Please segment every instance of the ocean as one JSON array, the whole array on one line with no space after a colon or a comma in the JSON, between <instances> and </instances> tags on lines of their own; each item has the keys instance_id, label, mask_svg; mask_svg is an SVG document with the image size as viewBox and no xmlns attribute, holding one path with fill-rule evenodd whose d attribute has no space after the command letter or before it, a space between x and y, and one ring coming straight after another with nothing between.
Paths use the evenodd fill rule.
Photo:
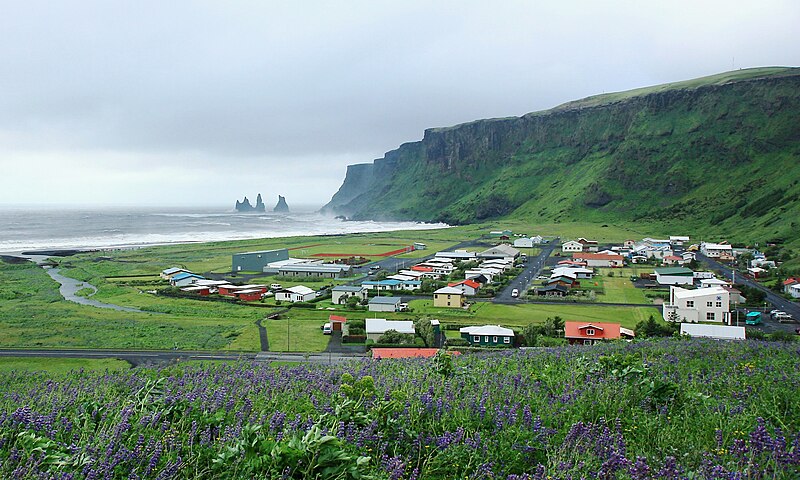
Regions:
<instances>
[{"instance_id":1,"label":"ocean","mask_svg":"<svg viewBox=\"0 0 800 480\"><path fill-rule=\"evenodd\" d=\"M245 214L229 211L209 209L151 208L128 209L120 208L96 209L7 209L0 209L0 253L16 253L39 250L123 248L152 245L293 236L442 228L448 225L407 222L345 221L324 216L312 211L283 214L270 213L256 214Z\"/></svg>"}]
</instances>

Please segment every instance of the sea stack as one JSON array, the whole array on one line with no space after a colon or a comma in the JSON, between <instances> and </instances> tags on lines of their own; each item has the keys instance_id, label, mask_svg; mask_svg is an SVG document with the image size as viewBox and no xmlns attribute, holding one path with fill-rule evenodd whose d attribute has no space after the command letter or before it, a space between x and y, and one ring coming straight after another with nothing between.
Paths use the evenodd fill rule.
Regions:
<instances>
[{"instance_id":1,"label":"sea stack","mask_svg":"<svg viewBox=\"0 0 800 480\"><path fill-rule=\"evenodd\" d=\"M242 213L262 213L266 211L265 203L264 205L261 194L258 194L257 199L255 208L250 202L246 195L241 203L237 200L235 207L236 211Z\"/></svg>"},{"instance_id":2,"label":"sea stack","mask_svg":"<svg viewBox=\"0 0 800 480\"><path fill-rule=\"evenodd\" d=\"M287 213L289 212L289 208L284 197L280 195L278 197L278 202L274 208L273 207L273 212L282 213Z\"/></svg>"}]
</instances>

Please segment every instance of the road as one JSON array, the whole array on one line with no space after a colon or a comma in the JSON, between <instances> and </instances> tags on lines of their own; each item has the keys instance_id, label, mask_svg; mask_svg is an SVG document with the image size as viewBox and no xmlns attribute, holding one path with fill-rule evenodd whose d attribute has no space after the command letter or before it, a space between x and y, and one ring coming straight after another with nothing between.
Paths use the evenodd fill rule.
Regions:
<instances>
[{"instance_id":1,"label":"road","mask_svg":"<svg viewBox=\"0 0 800 480\"><path fill-rule=\"evenodd\" d=\"M800 319L800 305L789 301L773 292L759 283L752 280L739 273L736 277L736 283L745 285L749 287L758 289L765 293L767 302L772 305L772 307L789 313L795 320ZM733 279L732 268L706 256L698 252L696 255L698 261L702 262L714 269L722 272L726 279ZM766 327L765 330L781 330L793 333L798 326L795 322L789 323L781 323L768 320L765 320Z\"/></svg>"},{"instance_id":2,"label":"road","mask_svg":"<svg viewBox=\"0 0 800 480\"><path fill-rule=\"evenodd\" d=\"M112 358L127 361L135 366L148 366L170 364L178 361L197 360L210 360L271 362L275 361L288 362L332 363L364 358L364 354L348 353L312 353L308 354L291 352L285 353L279 352L239 353L208 351L185 351L109 350L72 349L41 349L37 350L23 349L0 349L0 357L35 357L58 358L78 358L89 359Z\"/></svg>"},{"instance_id":3,"label":"road","mask_svg":"<svg viewBox=\"0 0 800 480\"><path fill-rule=\"evenodd\" d=\"M496 295L493 301L496 303L510 304L517 303L523 303L521 299L510 296L513 289L518 289L520 295L524 295L530 286L543 269L546 261L550 256L555 248L559 245L560 238L555 238L543 246L540 254L532 258L528 258L526 266L520 274L516 278L509 282L508 286Z\"/></svg>"}]
</instances>

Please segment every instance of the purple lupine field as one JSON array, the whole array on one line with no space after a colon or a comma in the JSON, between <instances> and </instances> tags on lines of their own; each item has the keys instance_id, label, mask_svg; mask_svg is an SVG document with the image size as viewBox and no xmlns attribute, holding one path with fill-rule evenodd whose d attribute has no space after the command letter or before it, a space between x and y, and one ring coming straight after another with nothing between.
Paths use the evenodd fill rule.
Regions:
<instances>
[{"instance_id":1,"label":"purple lupine field","mask_svg":"<svg viewBox=\"0 0 800 480\"><path fill-rule=\"evenodd\" d=\"M176 366L160 370L142 369L102 374L79 372L63 375L17 373L0 376L0 477L45 479L296 478L343 479L542 479L546 478L663 479L787 479L800 477L800 348L794 343L736 342L669 339L586 347L569 347L402 361L365 361L333 366L276 367L247 364Z\"/></svg>"}]
</instances>

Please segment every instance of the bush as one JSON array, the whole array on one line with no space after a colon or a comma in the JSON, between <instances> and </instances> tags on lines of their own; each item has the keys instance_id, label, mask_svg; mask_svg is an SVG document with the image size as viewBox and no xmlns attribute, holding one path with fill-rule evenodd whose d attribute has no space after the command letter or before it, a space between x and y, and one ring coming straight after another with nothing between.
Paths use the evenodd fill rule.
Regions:
<instances>
[{"instance_id":1,"label":"bush","mask_svg":"<svg viewBox=\"0 0 800 480\"><path fill-rule=\"evenodd\" d=\"M462 338L448 338L446 341L446 345L449 346L456 346L454 347L463 346L469 346L470 344L471 343L467 340Z\"/></svg>"},{"instance_id":2,"label":"bush","mask_svg":"<svg viewBox=\"0 0 800 480\"><path fill-rule=\"evenodd\" d=\"M304 302L300 301L302 302L295 302L291 304L291 307L296 308L316 309L317 307L318 306L314 303L308 302Z\"/></svg>"},{"instance_id":3,"label":"bush","mask_svg":"<svg viewBox=\"0 0 800 480\"><path fill-rule=\"evenodd\" d=\"M342 343L345 344L361 344L365 343L366 339L366 335L354 335L350 334L352 335L344 336L342 339Z\"/></svg>"}]
</instances>

